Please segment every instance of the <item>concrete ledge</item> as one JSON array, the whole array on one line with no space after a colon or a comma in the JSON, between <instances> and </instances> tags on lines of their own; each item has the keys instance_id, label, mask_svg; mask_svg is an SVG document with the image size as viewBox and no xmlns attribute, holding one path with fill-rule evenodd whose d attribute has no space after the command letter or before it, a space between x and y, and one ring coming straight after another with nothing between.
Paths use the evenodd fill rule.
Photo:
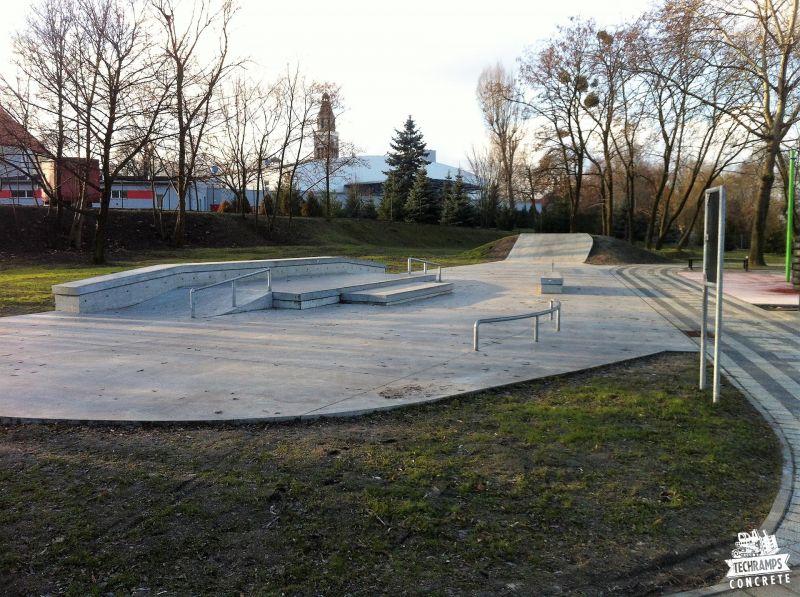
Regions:
<instances>
[{"instance_id":1,"label":"concrete ledge","mask_svg":"<svg viewBox=\"0 0 800 597\"><path fill-rule=\"evenodd\" d=\"M385 272L385 266L379 263L341 257L302 258L157 265L55 285L51 288L55 298L56 310L77 313L91 313L131 306L177 288L212 284L268 267L272 269L273 280L292 276L343 273Z\"/></svg>"},{"instance_id":2,"label":"concrete ledge","mask_svg":"<svg viewBox=\"0 0 800 597\"><path fill-rule=\"evenodd\" d=\"M540 294L562 294L563 290L563 286L559 284L560 285L552 285L540 284Z\"/></svg>"},{"instance_id":3,"label":"concrete ledge","mask_svg":"<svg viewBox=\"0 0 800 597\"><path fill-rule=\"evenodd\" d=\"M552 274L547 276L541 276L539 282L539 294L561 294L563 290L563 277L559 274Z\"/></svg>"}]
</instances>

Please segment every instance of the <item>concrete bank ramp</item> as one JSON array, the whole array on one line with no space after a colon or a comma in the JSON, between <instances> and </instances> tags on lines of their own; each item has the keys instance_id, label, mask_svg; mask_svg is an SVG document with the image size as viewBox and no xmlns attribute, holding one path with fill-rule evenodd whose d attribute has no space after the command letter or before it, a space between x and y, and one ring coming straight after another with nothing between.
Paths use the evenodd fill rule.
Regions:
<instances>
[{"instance_id":1,"label":"concrete bank ramp","mask_svg":"<svg viewBox=\"0 0 800 597\"><path fill-rule=\"evenodd\" d=\"M588 234L583 233L565 234L549 234L527 233L520 234L514 246L507 257L507 261L523 261L533 263L578 264L586 262L593 244L593 238Z\"/></svg>"}]
</instances>

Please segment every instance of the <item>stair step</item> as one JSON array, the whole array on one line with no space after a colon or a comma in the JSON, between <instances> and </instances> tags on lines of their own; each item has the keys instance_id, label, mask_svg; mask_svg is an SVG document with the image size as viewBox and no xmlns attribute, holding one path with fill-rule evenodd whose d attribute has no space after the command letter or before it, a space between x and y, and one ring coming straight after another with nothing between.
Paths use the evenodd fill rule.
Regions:
<instances>
[{"instance_id":1,"label":"stair step","mask_svg":"<svg viewBox=\"0 0 800 597\"><path fill-rule=\"evenodd\" d=\"M434 274L425 274L421 275L415 275L407 277L400 277L393 279L386 280L369 283L357 286L350 286L341 289L343 293L349 293L376 288L382 288L394 286L415 286L425 282L435 282L437 276Z\"/></svg>"},{"instance_id":2,"label":"stair step","mask_svg":"<svg viewBox=\"0 0 800 597\"><path fill-rule=\"evenodd\" d=\"M374 289L370 291L352 292L344 292L341 296L341 303L361 303L383 305L390 305L433 297L453 292L453 283L428 282L426 283L402 286L395 288Z\"/></svg>"}]
</instances>

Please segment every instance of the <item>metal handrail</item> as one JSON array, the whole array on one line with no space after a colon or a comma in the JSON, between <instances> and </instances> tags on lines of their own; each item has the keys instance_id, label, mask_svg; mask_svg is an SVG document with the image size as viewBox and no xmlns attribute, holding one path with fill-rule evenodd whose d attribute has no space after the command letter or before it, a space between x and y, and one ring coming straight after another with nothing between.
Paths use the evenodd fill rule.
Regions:
<instances>
[{"instance_id":1,"label":"metal handrail","mask_svg":"<svg viewBox=\"0 0 800 597\"><path fill-rule=\"evenodd\" d=\"M264 269L234 277L234 278L196 288L191 288L189 293L190 311L191 318L196 318L195 293L211 288L227 284L231 284L232 288L232 307L237 307L237 301L236 295L237 291L237 281L246 278L262 274L267 272L267 292L271 292L271 268L264 268Z\"/></svg>"},{"instance_id":2,"label":"metal handrail","mask_svg":"<svg viewBox=\"0 0 800 597\"><path fill-rule=\"evenodd\" d=\"M561 305L560 301L550 300L550 308L545 310L518 315L496 317L492 318L485 318L476 320L473 327L473 350L478 352L479 334L479 326L482 324L502 322L531 318L535 318L534 329L534 341L538 343L539 335L539 317L549 314L552 322L555 313L556 323L556 331L560 331L561 325Z\"/></svg>"},{"instance_id":3,"label":"metal handrail","mask_svg":"<svg viewBox=\"0 0 800 597\"><path fill-rule=\"evenodd\" d=\"M412 275L412 262L417 262L423 264L423 273L427 273L427 269L428 265L432 265L438 267L437 282L441 282L442 281L441 277L442 265L439 263L419 258L409 257L407 261L407 271L408 275Z\"/></svg>"}]
</instances>

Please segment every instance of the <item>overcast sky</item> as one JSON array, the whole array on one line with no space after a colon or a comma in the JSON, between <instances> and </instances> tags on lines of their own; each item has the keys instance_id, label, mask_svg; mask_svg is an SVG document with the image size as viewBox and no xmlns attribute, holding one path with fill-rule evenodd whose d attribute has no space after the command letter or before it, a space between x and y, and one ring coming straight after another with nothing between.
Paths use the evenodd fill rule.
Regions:
<instances>
[{"instance_id":1,"label":"overcast sky","mask_svg":"<svg viewBox=\"0 0 800 597\"><path fill-rule=\"evenodd\" d=\"M254 71L267 80L277 77L287 63L298 63L309 78L335 82L341 85L347 111L336 121L341 139L355 144L364 154L385 154L394 129L400 128L408 115L413 115L430 148L437 150L437 161L465 166L469 147L484 144L485 134L475 99L475 85L482 68L499 61L511 68L526 47L545 39L571 16L595 19L601 26L631 19L649 5L646 0L617 0L611 3L594 0L555 1L551 0L497 0L473 4L451 0L407 0L401 3L358 0L323 1L319 0L285 1L239 0L240 10L234 22L233 48L237 54L252 58ZM30 0L4 1L0 23L0 70L9 75L11 33L23 27Z\"/></svg>"}]
</instances>

